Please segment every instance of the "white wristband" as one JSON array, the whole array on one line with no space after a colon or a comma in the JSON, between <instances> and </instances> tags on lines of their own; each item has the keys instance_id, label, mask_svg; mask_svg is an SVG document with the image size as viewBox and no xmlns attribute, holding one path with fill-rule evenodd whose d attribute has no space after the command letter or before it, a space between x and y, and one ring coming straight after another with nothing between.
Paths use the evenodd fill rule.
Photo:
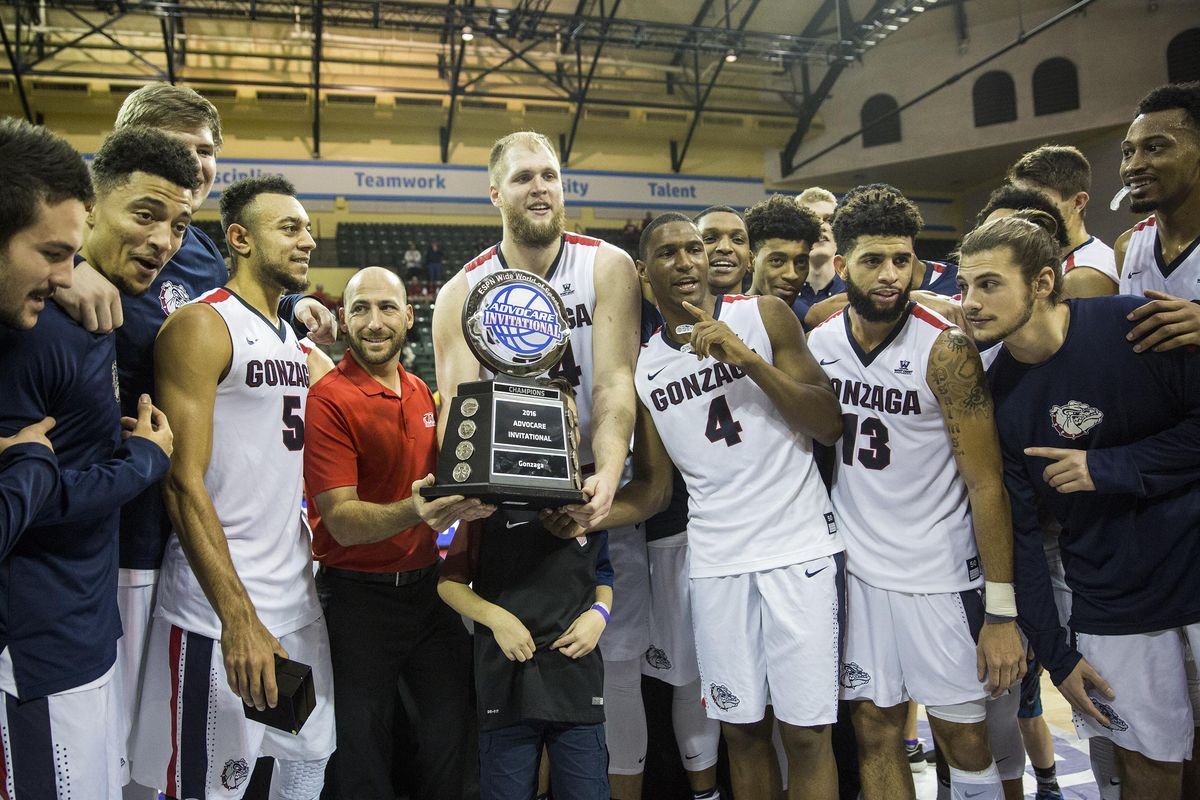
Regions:
<instances>
[{"instance_id":1,"label":"white wristband","mask_svg":"<svg viewBox=\"0 0 1200 800\"><path fill-rule=\"evenodd\" d=\"M1013 583L1009 583L985 581L985 612L990 615L1013 618L1018 614Z\"/></svg>"}]
</instances>

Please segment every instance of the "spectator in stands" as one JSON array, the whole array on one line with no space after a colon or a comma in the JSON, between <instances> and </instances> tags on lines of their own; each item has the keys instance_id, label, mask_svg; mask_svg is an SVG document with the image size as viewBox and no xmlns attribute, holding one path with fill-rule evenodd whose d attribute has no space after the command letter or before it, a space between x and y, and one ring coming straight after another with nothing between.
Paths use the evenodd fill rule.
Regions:
<instances>
[{"instance_id":1,"label":"spectator in stands","mask_svg":"<svg viewBox=\"0 0 1200 800\"><path fill-rule=\"evenodd\" d=\"M641 222L641 230L643 230L653 221L653 217L650 211L646 211L644 216Z\"/></svg>"},{"instance_id":2,"label":"spectator in stands","mask_svg":"<svg viewBox=\"0 0 1200 800\"><path fill-rule=\"evenodd\" d=\"M443 254L438 242L432 241L424 257L424 265L428 280L430 284L431 291L435 289L442 281Z\"/></svg>"},{"instance_id":3,"label":"spectator in stands","mask_svg":"<svg viewBox=\"0 0 1200 800\"><path fill-rule=\"evenodd\" d=\"M410 241L403 257L405 269L405 280L411 280L415 277L420 275L423 264L423 258L420 251L414 242Z\"/></svg>"},{"instance_id":4,"label":"spectator in stands","mask_svg":"<svg viewBox=\"0 0 1200 800\"><path fill-rule=\"evenodd\" d=\"M324 284L317 283L314 290L309 295L330 310L336 312L338 301L327 294L324 290Z\"/></svg>"}]
</instances>

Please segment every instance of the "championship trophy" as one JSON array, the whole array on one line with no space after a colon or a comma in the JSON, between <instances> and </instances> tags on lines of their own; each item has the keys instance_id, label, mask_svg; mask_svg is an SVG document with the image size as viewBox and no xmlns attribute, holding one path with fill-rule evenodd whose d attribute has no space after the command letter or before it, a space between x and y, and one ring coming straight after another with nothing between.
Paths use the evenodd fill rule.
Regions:
<instances>
[{"instance_id":1,"label":"championship trophy","mask_svg":"<svg viewBox=\"0 0 1200 800\"><path fill-rule=\"evenodd\" d=\"M493 379L459 384L451 405L438 463L436 485L420 489L425 498L459 495L478 498L487 503L530 510L584 503L578 457L578 424L571 387L567 382L535 377L556 365L568 346L570 331L564 305L555 290L541 277L519 270L503 270L485 276L469 293L462 312L463 335L475 356L496 375Z\"/></svg>"}]
</instances>

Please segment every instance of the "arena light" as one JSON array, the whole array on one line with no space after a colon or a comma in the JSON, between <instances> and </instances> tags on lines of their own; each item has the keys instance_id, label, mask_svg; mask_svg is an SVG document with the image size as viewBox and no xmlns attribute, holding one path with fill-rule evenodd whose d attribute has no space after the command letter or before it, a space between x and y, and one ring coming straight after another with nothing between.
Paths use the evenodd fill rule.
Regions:
<instances>
[{"instance_id":1,"label":"arena light","mask_svg":"<svg viewBox=\"0 0 1200 800\"><path fill-rule=\"evenodd\" d=\"M724 57L725 63L735 63L738 59L738 54L733 49L729 49Z\"/></svg>"},{"instance_id":2,"label":"arena light","mask_svg":"<svg viewBox=\"0 0 1200 800\"><path fill-rule=\"evenodd\" d=\"M888 31L894 31L898 30L899 25L889 23L884 26Z\"/></svg>"},{"instance_id":3,"label":"arena light","mask_svg":"<svg viewBox=\"0 0 1200 800\"><path fill-rule=\"evenodd\" d=\"M461 37L462 41L467 42L471 42L474 38L474 34L470 25L465 25L461 31Z\"/></svg>"},{"instance_id":4,"label":"arena light","mask_svg":"<svg viewBox=\"0 0 1200 800\"><path fill-rule=\"evenodd\" d=\"M922 5L913 5L911 11L915 13L922 13L926 8Z\"/></svg>"}]
</instances>

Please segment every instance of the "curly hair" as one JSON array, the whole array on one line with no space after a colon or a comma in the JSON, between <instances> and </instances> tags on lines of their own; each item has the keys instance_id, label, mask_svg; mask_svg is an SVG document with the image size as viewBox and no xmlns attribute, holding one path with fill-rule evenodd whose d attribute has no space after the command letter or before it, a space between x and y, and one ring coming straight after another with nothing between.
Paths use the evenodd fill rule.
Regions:
<instances>
[{"instance_id":1,"label":"curly hair","mask_svg":"<svg viewBox=\"0 0 1200 800\"><path fill-rule=\"evenodd\" d=\"M756 251L769 239L780 239L790 241L802 241L811 244L819 241L821 235L820 220L809 210L799 205L793 197L775 193L768 199L758 202L747 210L744 218L752 251Z\"/></svg>"},{"instance_id":2,"label":"curly hair","mask_svg":"<svg viewBox=\"0 0 1200 800\"><path fill-rule=\"evenodd\" d=\"M990 215L998 209L1006 208L1018 211L1029 209L1041 211L1049 215L1057 226L1052 234L1061 249L1069 246L1065 222L1057 207L1040 192L1016 187L1010 184L1004 184L991 193L986 204L976 217L975 228L982 226Z\"/></svg>"},{"instance_id":3,"label":"curly hair","mask_svg":"<svg viewBox=\"0 0 1200 800\"><path fill-rule=\"evenodd\" d=\"M1184 110L1193 128L1200 131L1200 81L1190 81L1192 82L1168 84L1158 87L1147 94L1138 104L1137 111L1139 115L1175 109Z\"/></svg>"},{"instance_id":4,"label":"curly hair","mask_svg":"<svg viewBox=\"0 0 1200 800\"><path fill-rule=\"evenodd\" d=\"M998 219L979 227L967 234L959 248L959 259L981 252L1003 248L1009 249L1026 282L1032 282L1044 268L1049 267L1054 271L1054 285L1049 299L1052 304L1060 301L1062 293L1062 275L1058 244L1054 238L1058 223L1046 212L1039 209L1021 209L1011 216Z\"/></svg>"},{"instance_id":5,"label":"curly hair","mask_svg":"<svg viewBox=\"0 0 1200 800\"><path fill-rule=\"evenodd\" d=\"M180 141L159 130L146 127L127 127L117 129L105 139L92 161L92 175L98 194L105 195L113 189L126 183L134 172L142 172L160 177L176 185L194 192L199 188L200 182L196 161L191 149Z\"/></svg>"},{"instance_id":6,"label":"curly hair","mask_svg":"<svg viewBox=\"0 0 1200 800\"><path fill-rule=\"evenodd\" d=\"M889 236L915 238L923 228L924 222L917 206L891 185L884 184L873 184L854 188L844 196L835 214L832 224L834 238L842 255L852 253L860 236Z\"/></svg>"}]
</instances>

